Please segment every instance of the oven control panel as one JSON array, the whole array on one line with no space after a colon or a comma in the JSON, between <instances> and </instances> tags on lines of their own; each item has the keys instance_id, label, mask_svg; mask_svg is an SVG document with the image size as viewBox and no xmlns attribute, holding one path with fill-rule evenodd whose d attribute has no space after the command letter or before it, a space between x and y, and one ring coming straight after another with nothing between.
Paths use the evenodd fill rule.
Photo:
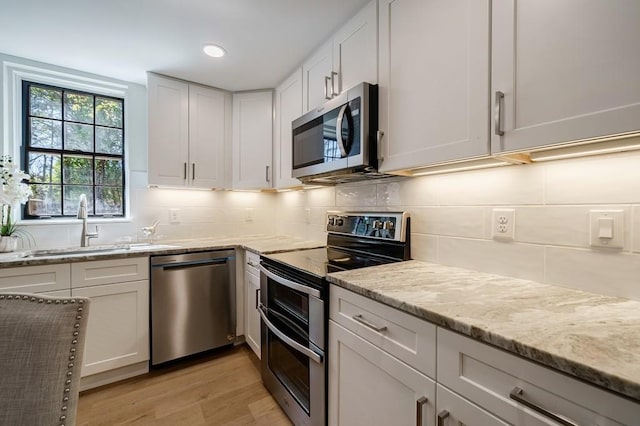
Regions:
<instances>
[{"instance_id":1,"label":"oven control panel","mask_svg":"<svg viewBox=\"0 0 640 426\"><path fill-rule=\"evenodd\" d=\"M388 240L405 241L408 217L408 213L404 212L328 212L327 217L326 230L330 233L362 237L383 239Z\"/></svg>"}]
</instances>

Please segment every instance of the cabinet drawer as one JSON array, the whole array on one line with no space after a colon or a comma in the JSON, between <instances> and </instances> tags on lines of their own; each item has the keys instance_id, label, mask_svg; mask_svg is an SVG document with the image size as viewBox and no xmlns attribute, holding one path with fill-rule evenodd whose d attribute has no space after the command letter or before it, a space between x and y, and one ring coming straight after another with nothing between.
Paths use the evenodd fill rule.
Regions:
<instances>
[{"instance_id":1,"label":"cabinet drawer","mask_svg":"<svg viewBox=\"0 0 640 426\"><path fill-rule=\"evenodd\" d=\"M57 264L33 266L0 269L0 292L9 292L40 293L61 290L68 290L70 287L70 267L68 263L63 264Z\"/></svg>"},{"instance_id":2,"label":"cabinet drawer","mask_svg":"<svg viewBox=\"0 0 640 426\"><path fill-rule=\"evenodd\" d=\"M521 396L539 407L566 418L580 425L585 424L602 426L636 424L640 416L640 405L606 391L585 383L501 350L438 327L438 382L471 400L512 424L525 425L557 425L550 417L532 409L510 398L510 393L518 388L523 391Z\"/></svg>"},{"instance_id":3,"label":"cabinet drawer","mask_svg":"<svg viewBox=\"0 0 640 426\"><path fill-rule=\"evenodd\" d=\"M257 267L260 262L260 257L258 254L251 252L247 250L245 253L245 271L246 271L254 275L259 277L260 273Z\"/></svg>"},{"instance_id":4,"label":"cabinet drawer","mask_svg":"<svg viewBox=\"0 0 640 426\"><path fill-rule=\"evenodd\" d=\"M71 266L71 287L74 288L116 283L143 280L149 279L149 261L148 257L132 258L74 263Z\"/></svg>"},{"instance_id":5,"label":"cabinet drawer","mask_svg":"<svg viewBox=\"0 0 640 426\"><path fill-rule=\"evenodd\" d=\"M440 385L437 385L437 415L439 423L441 422L445 425L462 425L485 426L508 426L509 424L497 418L476 405L452 392ZM516 424L523 425L521 422Z\"/></svg>"},{"instance_id":6,"label":"cabinet drawer","mask_svg":"<svg viewBox=\"0 0 640 426\"><path fill-rule=\"evenodd\" d=\"M435 377L436 369L436 327L428 322L334 285L330 289L330 318L344 327L396 357L430 377Z\"/></svg>"}]
</instances>

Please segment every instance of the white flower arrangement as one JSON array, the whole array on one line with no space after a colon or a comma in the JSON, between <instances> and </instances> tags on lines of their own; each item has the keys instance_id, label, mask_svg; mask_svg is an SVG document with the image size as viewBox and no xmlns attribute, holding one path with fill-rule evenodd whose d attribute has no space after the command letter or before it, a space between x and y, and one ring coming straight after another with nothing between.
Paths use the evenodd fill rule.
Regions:
<instances>
[{"instance_id":1,"label":"white flower arrangement","mask_svg":"<svg viewBox=\"0 0 640 426\"><path fill-rule=\"evenodd\" d=\"M16 225L12 220L12 208L27 201L32 194L31 190L27 184L22 182L30 177L21 170L18 165L13 162L11 156L7 155L0 157L0 185L1 183L0 196L1 211L0 232L0 236L10 236L16 231Z\"/></svg>"}]
</instances>

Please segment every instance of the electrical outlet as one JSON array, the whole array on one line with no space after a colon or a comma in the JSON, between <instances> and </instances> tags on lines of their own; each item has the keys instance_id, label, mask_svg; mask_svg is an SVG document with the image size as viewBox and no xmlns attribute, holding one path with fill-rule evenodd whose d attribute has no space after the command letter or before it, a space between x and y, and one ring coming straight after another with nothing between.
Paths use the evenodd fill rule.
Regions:
<instances>
[{"instance_id":1,"label":"electrical outlet","mask_svg":"<svg viewBox=\"0 0 640 426\"><path fill-rule=\"evenodd\" d=\"M497 208L492 210L492 238L498 240L509 241L513 241L515 237L515 209L499 209Z\"/></svg>"},{"instance_id":2,"label":"electrical outlet","mask_svg":"<svg viewBox=\"0 0 640 426\"><path fill-rule=\"evenodd\" d=\"M311 212L310 208L306 208L305 211L305 223L308 224L311 222Z\"/></svg>"},{"instance_id":3,"label":"electrical outlet","mask_svg":"<svg viewBox=\"0 0 640 426\"><path fill-rule=\"evenodd\" d=\"M176 208L173 208L169 209L169 222L173 224L181 223L180 222L180 213L179 215L180 210Z\"/></svg>"}]
</instances>

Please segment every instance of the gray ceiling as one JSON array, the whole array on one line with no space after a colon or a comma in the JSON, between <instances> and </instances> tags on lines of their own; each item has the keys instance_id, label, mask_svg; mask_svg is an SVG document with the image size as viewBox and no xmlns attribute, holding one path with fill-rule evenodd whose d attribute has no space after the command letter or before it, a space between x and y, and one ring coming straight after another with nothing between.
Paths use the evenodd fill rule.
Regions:
<instances>
[{"instance_id":1,"label":"gray ceiling","mask_svg":"<svg viewBox=\"0 0 640 426\"><path fill-rule=\"evenodd\" d=\"M146 85L146 71L152 71L233 91L274 87L297 66L337 28L370 0L55 0L0 0L0 52ZM218 43L229 52L223 59L212 59L202 53L204 43Z\"/></svg>"}]
</instances>

